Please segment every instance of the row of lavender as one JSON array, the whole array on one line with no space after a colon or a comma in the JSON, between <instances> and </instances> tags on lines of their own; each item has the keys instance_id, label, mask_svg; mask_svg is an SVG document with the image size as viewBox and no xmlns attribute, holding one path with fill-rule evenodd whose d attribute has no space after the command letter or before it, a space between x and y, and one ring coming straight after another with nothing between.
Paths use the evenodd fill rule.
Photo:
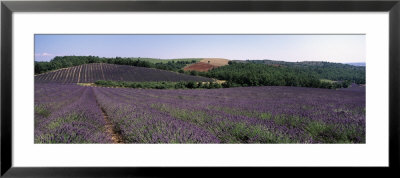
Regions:
<instances>
[{"instance_id":1,"label":"row of lavender","mask_svg":"<svg viewBox=\"0 0 400 178\"><path fill-rule=\"evenodd\" d=\"M105 123L102 113L95 99L94 93L92 88L74 85L46 84L41 84L35 83L35 97L34 142L37 143L112 143L110 136L106 134Z\"/></svg>"},{"instance_id":2,"label":"row of lavender","mask_svg":"<svg viewBox=\"0 0 400 178\"><path fill-rule=\"evenodd\" d=\"M99 80L126 81L138 82L149 81L212 81L211 79L203 77L187 75L163 70L141 67L122 65L99 63L92 63L90 64L85 64L49 72L35 76L35 82L46 83L93 83Z\"/></svg>"},{"instance_id":3,"label":"row of lavender","mask_svg":"<svg viewBox=\"0 0 400 178\"><path fill-rule=\"evenodd\" d=\"M111 142L104 127L105 123L101 110L103 108L117 131L121 133L124 142L129 143L365 143L365 91L339 91L335 90L291 87L254 87L207 90L153 90L118 88L85 87L73 85L47 84L35 84L35 143L107 143Z\"/></svg>"},{"instance_id":4,"label":"row of lavender","mask_svg":"<svg viewBox=\"0 0 400 178\"><path fill-rule=\"evenodd\" d=\"M334 90L290 87L247 87L243 88L217 89L213 90L150 90L115 88L94 88L99 103L106 111L114 124L120 130L125 141L131 143L263 143L365 143L365 92L359 91L338 91Z\"/></svg>"}]
</instances>

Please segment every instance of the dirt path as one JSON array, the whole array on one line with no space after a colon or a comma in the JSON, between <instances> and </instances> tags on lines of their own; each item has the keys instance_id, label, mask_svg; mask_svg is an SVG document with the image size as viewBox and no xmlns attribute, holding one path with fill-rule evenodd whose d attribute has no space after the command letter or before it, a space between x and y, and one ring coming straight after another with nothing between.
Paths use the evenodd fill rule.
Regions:
<instances>
[{"instance_id":1,"label":"dirt path","mask_svg":"<svg viewBox=\"0 0 400 178\"><path fill-rule=\"evenodd\" d=\"M124 143L122 137L122 136L118 130L117 132L114 126L109 119L109 118L107 114L104 110L105 109L101 108L102 112L103 115L106 122L106 123L105 127L108 134L110 135L113 142L114 143Z\"/></svg>"},{"instance_id":2,"label":"dirt path","mask_svg":"<svg viewBox=\"0 0 400 178\"><path fill-rule=\"evenodd\" d=\"M124 143L123 138L119 129L118 131L115 126L113 124L109 118L108 114L106 113L104 109L99 103L97 98L96 93L91 86L87 88L91 90L94 92L94 97L96 101L97 107L99 107L101 110L103 117L105 121L105 128L107 133L111 139L112 141L112 143L120 143L120 144Z\"/></svg>"}]
</instances>

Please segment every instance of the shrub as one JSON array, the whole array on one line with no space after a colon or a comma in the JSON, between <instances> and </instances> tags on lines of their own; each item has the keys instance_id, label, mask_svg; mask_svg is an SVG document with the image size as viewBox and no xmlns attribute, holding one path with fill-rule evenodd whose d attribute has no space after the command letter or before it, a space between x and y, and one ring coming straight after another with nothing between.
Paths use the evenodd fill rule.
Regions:
<instances>
[{"instance_id":1,"label":"shrub","mask_svg":"<svg viewBox=\"0 0 400 178\"><path fill-rule=\"evenodd\" d=\"M187 82L186 87L190 89L192 89L196 87L196 84L193 82Z\"/></svg>"},{"instance_id":2,"label":"shrub","mask_svg":"<svg viewBox=\"0 0 400 178\"><path fill-rule=\"evenodd\" d=\"M198 72L193 70L191 72L190 70L190 75L197 76L198 74Z\"/></svg>"}]
</instances>

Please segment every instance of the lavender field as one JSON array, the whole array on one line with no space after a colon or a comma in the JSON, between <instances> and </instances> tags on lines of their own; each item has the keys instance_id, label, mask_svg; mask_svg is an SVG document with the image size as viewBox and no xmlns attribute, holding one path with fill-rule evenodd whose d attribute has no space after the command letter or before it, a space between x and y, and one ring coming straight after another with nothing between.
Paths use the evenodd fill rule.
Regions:
<instances>
[{"instance_id":1,"label":"lavender field","mask_svg":"<svg viewBox=\"0 0 400 178\"><path fill-rule=\"evenodd\" d=\"M91 63L77 66L60 69L41 74L35 75L35 82L38 83L92 83L98 80L128 81L136 82L151 81L212 81L211 79L203 77L187 75L163 70L141 67L122 65L99 63Z\"/></svg>"},{"instance_id":2,"label":"lavender field","mask_svg":"<svg viewBox=\"0 0 400 178\"><path fill-rule=\"evenodd\" d=\"M350 90L338 90L311 88L278 86L244 87L217 89L167 90L120 88L89 87L72 84L46 83L35 83L35 143L365 143L366 130L365 109L365 88L358 88Z\"/></svg>"}]
</instances>

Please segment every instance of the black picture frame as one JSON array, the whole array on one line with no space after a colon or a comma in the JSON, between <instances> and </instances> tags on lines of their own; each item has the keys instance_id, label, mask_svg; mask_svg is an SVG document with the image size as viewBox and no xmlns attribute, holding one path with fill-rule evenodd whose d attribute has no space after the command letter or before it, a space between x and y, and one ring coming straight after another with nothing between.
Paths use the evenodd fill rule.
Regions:
<instances>
[{"instance_id":1,"label":"black picture frame","mask_svg":"<svg viewBox=\"0 0 400 178\"><path fill-rule=\"evenodd\" d=\"M270 11L309 12L313 11L350 12L389 12L389 111L389 167L371 168L355 168L354 174L367 174L371 171L386 171L391 172L399 167L399 145L400 93L400 88L399 84L400 78L400 0L375 0L353 1L311 0L293 1L283 0L279 1L273 0L265 0L263 1L1 1L1 105L1 176L8 177L120 177L143 176L177 176L181 173L189 177L194 176L214 174L209 171L215 171L224 175L243 172L247 175L261 173L265 174L267 168L210 168L188 168L180 168L154 167L150 168L112 167L103 167L47 168L20 168L12 166L12 80L12 22L13 12L100 12L147 11L175 12L194 11L210 12L223 11L229 12L242 11ZM296 171L287 171L287 172L308 173L311 169L288 168ZM274 172L286 172L286 171L276 167L268 170ZM341 173L339 172L328 170L332 175ZM343 168L351 171L351 168Z\"/></svg>"}]
</instances>

